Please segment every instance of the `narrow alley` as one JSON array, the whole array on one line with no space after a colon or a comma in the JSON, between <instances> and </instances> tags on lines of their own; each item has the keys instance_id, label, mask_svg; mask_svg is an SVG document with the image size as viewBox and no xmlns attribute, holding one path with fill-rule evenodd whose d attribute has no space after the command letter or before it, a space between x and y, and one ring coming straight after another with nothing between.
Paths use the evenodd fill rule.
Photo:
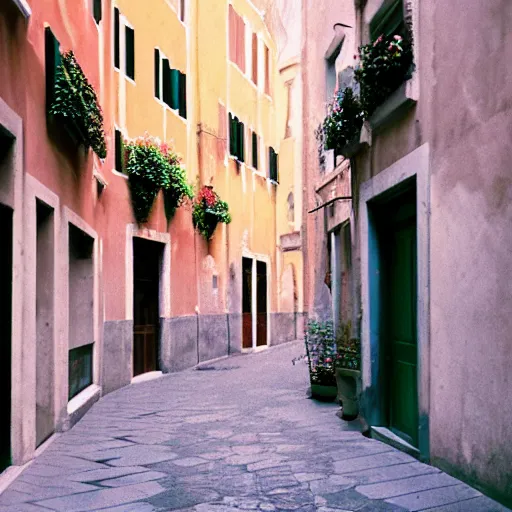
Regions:
<instances>
[{"instance_id":1,"label":"narrow alley","mask_svg":"<svg viewBox=\"0 0 512 512\"><path fill-rule=\"evenodd\" d=\"M58 436L0 497L0 512L78 512L82 511L149 512L177 510L183 512L299 511L303 512L428 510L441 512L502 511L507 510L461 482L379 441L365 438L357 431L359 423L342 421L336 415L338 406L307 399L308 375L305 362L292 365L292 359L302 354L303 344L296 342L248 355L230 357L205 366L126 387L103 398L70 431Z\"/></svg>"}]
</instances>

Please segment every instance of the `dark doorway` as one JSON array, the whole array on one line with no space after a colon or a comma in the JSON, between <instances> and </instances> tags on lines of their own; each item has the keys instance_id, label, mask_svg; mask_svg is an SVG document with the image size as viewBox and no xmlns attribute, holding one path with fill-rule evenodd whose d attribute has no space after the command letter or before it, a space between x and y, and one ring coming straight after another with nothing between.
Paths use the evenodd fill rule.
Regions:
<instances>
[{"instance_id":1,"label":"dark doorway","mask_svg":"<svg viewBox=\"0 0 512 512\"><path fill-rule=\"evenodd\" d=\"M242 263L242 331L242 345L244 349L252 348L253 342L253 332L252 327L253 323L252 318L252 280L253 272L252 274L253 260L249 258L243 258Z\"/></svg>"},{"instance_id":2,"label":"dark doorway","mask_svg":"<svg viewBox=\"0 0 512 512\"><path fill-rule=\"evenodd\" d=\"M159 369L159 333L160 317L159 313L160 279L163 251L163 244L135 237L133 241L134 285L134 336L133 359L133 375L135 376Z\"/></svg>"},{"instance_id":3,"label":"dark doorway","mask_svg":"<svg viewBox=\"0 0 512 512\"><path fill-rule=\"evenodd\" d=\"M0 304L2 304L0 311L0 404L2 412L0 416L0 472L11 464L11 380L12 320L12 269L13 261L12 257L13 245L12 210L0 203L0 236L3 246L0 252Z\"/></svg>"},{"instance_id":4,"label":"dark doorway","mask_svg":"<svg viewBox=\"0 0 512 512\"><path fill-rule=\"evenodd\" d=\"M37 229L36 264L36 337L37 341L36 352L36 445L38 446L50 436L54 430L54 294L54 210L42 202L37 201L36 208Z\"/></svg>"},{"instance_id":5,"label":"dark doorway","mask_svg":"<svg viewBox=\"0 0 512 512\"><path fill-rule=\"evenodd\" d=\"M386 337L384 352L387 387L387 412L389 428L413 446L418 446L418 397L417 374L417 260L416 195L413 189L401 194L386 204L381 218L386 219L386 224L381 226L380 237L382 250L383 278L384 330Z\"/></svg>"},{"instance_id":6,"label":"dark doorway","mask_svg":"<svg viewBox=\"0 0 512 512\"><path fill-rule=\"evenodd\" d=\"M256 264L257 270L257 347L262 346L267 344L267 264L258 260Z\"/></svg>"}]
</instances>

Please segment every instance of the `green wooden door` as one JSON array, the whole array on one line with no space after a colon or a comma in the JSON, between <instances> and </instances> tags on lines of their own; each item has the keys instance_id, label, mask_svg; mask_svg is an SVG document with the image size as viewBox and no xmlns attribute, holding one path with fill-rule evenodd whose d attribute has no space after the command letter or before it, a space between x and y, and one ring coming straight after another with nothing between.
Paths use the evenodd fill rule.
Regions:
<instances>
[{"instance_id":1,"label":"green wooden door","mask_svg":"<svg viewBox=\"0 0 512 512\"><path fill-rule=\"evenodd\" d=\"M418 403L417 380L417 314L416 310L417 296L416 220L414 203L402 203L391 217L392 225L389 234L388 281L388 310L387 321L388 325L389 383L389 422L391 430L411 444L417 447L418 439Z\"/></svg>"}]
</instances>

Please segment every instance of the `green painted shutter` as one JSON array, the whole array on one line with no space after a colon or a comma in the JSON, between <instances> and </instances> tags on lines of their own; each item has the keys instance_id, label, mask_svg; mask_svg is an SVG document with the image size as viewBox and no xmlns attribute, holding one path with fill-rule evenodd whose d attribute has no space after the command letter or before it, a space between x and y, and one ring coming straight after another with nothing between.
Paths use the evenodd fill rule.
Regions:
<instances>
[{"instance_id":1,"label":"green painted shutter","mask_svg":"<svg viewBox=\"0 0 512 512\"><path fill-rule=\"evenodd\" d=\"M179 109L180 101L180 74L179 70L173 69L170 70L171 94L171 100L169 105L171 109L177 110Z\"/></svg>"},{"instance_id":2,"label":"green painted shutter","mask_svg":"<svg viewBox=\"0 0 512 512\"><path fill-rule=\"evenodd\" d=\"M162 98L165 103L172 108L171 106L172 100L172 91L171 76L171 72L168 59L162 59L162 79L163 85Z\"/></svg>"},{"instance_id":3,"label":"green painted shutter","mask_svg":"<svg viewBox=\"0 0 512 512\"><path fill-rule=\"evenodd\" d=\"M115 169L119 172L124 172L124 163L123 152L124 154L122 135L120 131L116 129L115 132Z\"/></svg>"},{"instance_id":4,"label":"green painted shutter","mask_svg":"<svg viewBox=\"0 0 512 512\"><path fill-rule=\"evenodd\" d=\"M60 46L58 41L55 37L50 28L46 26L45 31L45 64L46 86L46 110L48 111L54 99L55 91L55 78L57 69L61 62Z\"/></svg>"},{"instance_id":5,"label":"green painted shutter","mask_svg":"<svg viewBox=\"0 0 512 512\"><path fill-rule=\"evenodd\" d=\"M234 125L234 121L233 117L231 113L230 112L228 117L229 121L228 125L229 135L229 153L230 155L234 155L235 147L235 136Z\"/></svg>"},{"instance_id":6,"label":"green painted shutter","mask_svg":"<svg viewBox=\"0 0 512 512\"><path fill-rule=\"evenodd\" d=\"M245 152L245 140L244 123L240 122L239 121L238 128L238 157L241 162L244 162Z\"/></svg>"},{"instance_id":7,"label":"green painted shutter","mask_svg":"<svg viewBox=\"0 0 512 512\"><path fill-rule=\"evenodd\" d=\"M99 24L102 18L102 0L93 0L93 16L96 23Z\"/></svg>"},{"instance_id":8,"label":"green painted shutter","mask_svg":"<svg viewBox=\"0 0 512 512\"><path fill-rule=\"evenodd\" d=\"M391 3L379 10L370 23L370 32L371 40L374 41L381 35L390 36L397 34L403 35L404 27L404 19L403 0L395 0Z\"/></svg>"},{"instance_id":9,"label":"green painted shutter","mask_svg":"<svg viewBox=\"0 0 512 512\"><path fill-rule=\"evenodd\" d=\"M130 78L134 80L135 78L135 51L134 34L134 30L126 25L125 30L125 35L126 57L126 75Z\"/></svg>"},{"instance_id":10,"label":"green painted shutter","mask_svg":"<svg viewBox=\"0 0 512 512\"><path fill-rule=\"evenodd\" d=\"M179 115L185 119L187 118L187 107L186 84L186 75L180 72L179 77Z\"/></svg>"},{"instance_id":11,"label":"green painted shutter","mask_svg":"<svg viewBox=\"0 0 512 512\"><path fill-rule=\"evenodd\" d=\"M154 87L154 91L155 97L161 99L160 84L160 54L159 50L155 47L154 54L154 78L155 82Z\"/></svg>"},{"instance_id":12,"label":"green painted shutter","mask_svg":"<svg viewBox=\"0 0 512 512\"><path fill-rule=\"evenodd\" d=\"M252 166L256 169L258 169L258 138L257 134L253 132L252 135Z\"/></svg>"},{"instance_id":13,"label":"green painted shutter","mask_svg":"<svg viewBox=\"0 0 512 512\"><path fill-rule=\"evenodd\" d=\"M120 13L118 8L115 8L114 11L114 64L115 68L120 68Z\"/></svg>"}]
</instances>

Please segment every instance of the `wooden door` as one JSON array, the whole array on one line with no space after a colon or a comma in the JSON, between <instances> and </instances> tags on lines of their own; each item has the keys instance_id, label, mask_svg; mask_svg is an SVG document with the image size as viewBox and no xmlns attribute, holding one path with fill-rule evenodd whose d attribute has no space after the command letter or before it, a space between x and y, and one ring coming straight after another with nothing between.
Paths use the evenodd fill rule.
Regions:
<instances>
[{"instance_id":1,"label":"wooden door","mask_svg":"<svg viewBox=\"0 0 512 512\"><path fill-rule=\"evenodd\" d=\"M257 266L257 311L256 318L257 324L256 328L257 334L256 338L257 346L262 346L267 344L267 265L265 262L257 261L256 268Z\"/></svg>"},{"instance_id":2,"label":"wooden door","mask_svg":"<svg viewBox=\"0 0 512 512\"><path fill-rule=\"evenodd\" d=\"M12 238L13 234L12 227L12 210L0 204L0 238L2 242L2 248L0 252L0 305L0 360L0 405L1 409L0 420L0 472L11 464L11 444L10 440L11 434L11 371L12 297L12 255L13 249Z\"/></svg>"},{"instance_id":3,"label":"wooden door","mask_svg":"<svg viewBox=\"0 0 512 512\"><path fill-rule=\"evenodd\" d=\"M417 283L416 226L415 203L403 201L389 218L392 222L388 240L387 285L388 289L387 300L387 317L389 376L389 428L415 447L418 442L418 399L417 376Z\"/></svg>"},{"instance_id":4,"label":"wooden door","mask_svg":"<svg viewBox=\"0 0 512 512\"><path fill-rule=\"evenodd\" d=\"M148 372L158 370L159 326L160 322L159 313L159 288L161 259L163 252L161 244L134 237L133 243L134 257L134 336L133 359L133 376Z\"/></svg>"},{"instance_id":5,"label":"wooden door","mask_svg":"<svg viewBox=\"0 0 512 512\"><path fill-rule=\"evenodd\" d=\"M253 260L249 258L243 258L242 265L242 344L243 348L252 348L253 340L253 331L252 327L253 323L252 316L252 272Z\"/></svg>"}]
</instances>

